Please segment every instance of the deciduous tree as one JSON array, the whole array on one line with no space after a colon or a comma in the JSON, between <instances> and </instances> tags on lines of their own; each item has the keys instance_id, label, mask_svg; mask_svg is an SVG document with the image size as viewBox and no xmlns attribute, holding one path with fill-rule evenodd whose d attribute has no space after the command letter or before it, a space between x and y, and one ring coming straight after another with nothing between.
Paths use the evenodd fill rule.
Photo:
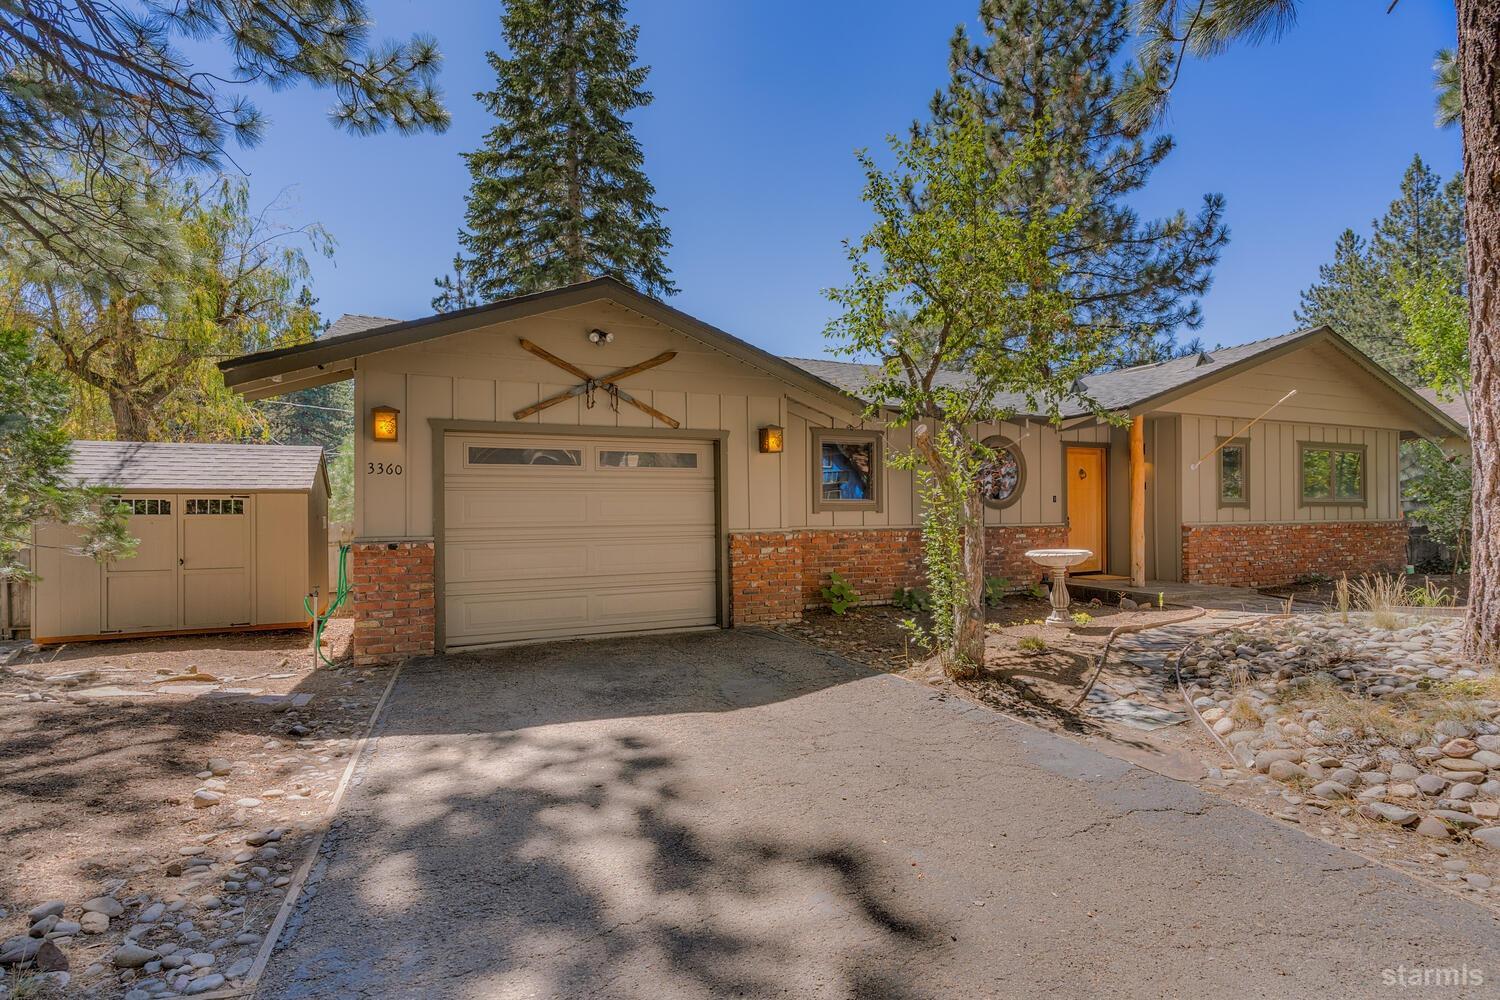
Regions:
<instances>
[{"instance_id":1,"label":"deciduous tree","mask_svg":"<svg viewBox=\"0 0 1500 1000\"><path fill-rule=\"evenodd\" d=\"M1109 339L1094 327L1074 325L1073 300L1062 288L1066 277L1053 253L1077 223L1076 210L1026 217L1008 210L1003 194L1047 152L1044 128L1024 138L1006 166L997 170L990 156L985 127L975 112L951 107L943 127L918 130L908 141L890 140L898 167L883 171L867 152L858 155L866 177L863 197L877 217L863 238L846 244L853 280L826 293L841 312L825 331L837 351L880 363L866 393L874 402L870 417L913 428L914 452L895 459L916 470L923 501L924 554L933 601L933 640L949 671L959 675L982 665L984 638L984 512L976 478L987 452L973 434L977 424L1004 419L1020 404L1030 412L1054 412L1078 377L1101 366Z\"/></svg>"}]
</instances>

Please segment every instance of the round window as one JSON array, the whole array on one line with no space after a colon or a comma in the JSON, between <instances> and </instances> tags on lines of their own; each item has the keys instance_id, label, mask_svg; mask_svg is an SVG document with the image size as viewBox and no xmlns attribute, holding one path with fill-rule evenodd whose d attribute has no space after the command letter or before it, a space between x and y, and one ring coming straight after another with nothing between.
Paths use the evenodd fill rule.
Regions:
<instances>
[{"instance_id":1,"label":"round window","mask_svg":"<svg viewBox=\"0 0 1500 1000\"><path fill-rule=\"evenodd\" d=\"M987 505L998 508L1008 507L1019 499L1024 488L1025 466L1019 447L1007 438L996 436L984 439L983 444L994 453L981 467L978 476L978 483L982 498Z\"/></svg>"}]
</instances>

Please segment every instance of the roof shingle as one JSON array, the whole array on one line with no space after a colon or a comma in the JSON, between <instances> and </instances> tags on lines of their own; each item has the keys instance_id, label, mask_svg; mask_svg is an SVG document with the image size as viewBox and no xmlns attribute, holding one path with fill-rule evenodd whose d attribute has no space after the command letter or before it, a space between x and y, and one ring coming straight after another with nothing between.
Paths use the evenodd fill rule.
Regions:
<instances>
[{"instance_id":1,"label":"roof shingle","mask_svg":"<svg viewBox=\"0 0 1500 1000\"><path fill-rule=\"evenodd\" d=\"M250 492L260 490L311 490L318 484L323 448L314 446L101 441L73 441L70 476L77 483L126 490L185 490Z\"/></svg>"}]
</instances>

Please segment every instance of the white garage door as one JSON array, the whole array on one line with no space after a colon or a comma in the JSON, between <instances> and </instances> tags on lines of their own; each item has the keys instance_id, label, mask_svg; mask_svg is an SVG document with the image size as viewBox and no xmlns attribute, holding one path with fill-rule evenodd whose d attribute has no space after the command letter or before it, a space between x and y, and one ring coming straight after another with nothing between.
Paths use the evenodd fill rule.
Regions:
<instances>
[{"instance_id":1,"label":"white garage door","mask_svg":"<svg viewBox=\"0 0 1500 1000\"><path fill-rule=\"evenodd\" d=\"M715 462L713 444L667 440L451 434L446 438L443 561L446 644L451 648L522 640L708 626L717 621Z\"/></svg>"}]
</instances>

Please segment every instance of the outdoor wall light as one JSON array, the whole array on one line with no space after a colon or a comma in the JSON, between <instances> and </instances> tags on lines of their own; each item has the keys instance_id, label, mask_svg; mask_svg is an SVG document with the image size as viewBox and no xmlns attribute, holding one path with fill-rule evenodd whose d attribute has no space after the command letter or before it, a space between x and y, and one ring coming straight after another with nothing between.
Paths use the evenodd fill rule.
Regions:
<instances>
[{"instance_id":1,"label":"outdoor wall light","mask_svg":"<svg viewBox=\"0 0 1500 1000\"><path fill-rule=\"evenodd\" d=\"M398 440L398 418L399 410L388 406L378 406L371 409L372 420L371 429L372 436L375 441L388 442L394 442Z\"/></svg>"},{"instance_id":2,"label":"outdoor wall light","mask_svg":"<svg viewBox=\"0 0 1500 1000\"><path fill-rule=\"evenodd\" d=\"M777 425L766 425L759 428L759 452L767 454L778 454L783 451L784 443L784 428Z\"/></svg>"}]
</instances>

